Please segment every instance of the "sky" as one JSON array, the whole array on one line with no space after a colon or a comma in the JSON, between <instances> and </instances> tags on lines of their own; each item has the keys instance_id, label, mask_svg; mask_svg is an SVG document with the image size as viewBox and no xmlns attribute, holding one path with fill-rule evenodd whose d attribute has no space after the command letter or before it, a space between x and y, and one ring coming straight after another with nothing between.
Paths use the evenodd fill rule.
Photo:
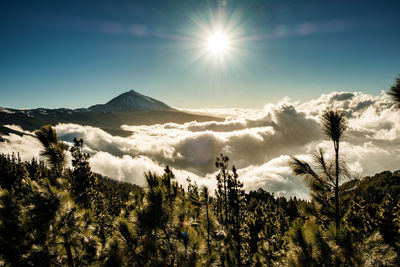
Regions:
<instances>
[{"instance_id":1,"label":"sky","mask_svg":"<svg viewBox=\"0 0 400 267\"><path fill-rule=\"evenodd\" d=\"M400 22L398 18L400 2L395 0L375 1L316 1L263 0L235 1L231 0L211 1L174 0L156 1L6 1L1 1L0 32L0 106L14 108L60 107L75 108L106 102L119 94L132 89L160 100L174 107L193 108L261 108L267 103L276 102L287 96L294 100L309 100L334 91L359 91L377 96L381 91L389 88L400 71ZM229 49L222 55L212 55L207 48L207 39L217 30L223 32L228 37Z\"/></svg>"}]
</instances>

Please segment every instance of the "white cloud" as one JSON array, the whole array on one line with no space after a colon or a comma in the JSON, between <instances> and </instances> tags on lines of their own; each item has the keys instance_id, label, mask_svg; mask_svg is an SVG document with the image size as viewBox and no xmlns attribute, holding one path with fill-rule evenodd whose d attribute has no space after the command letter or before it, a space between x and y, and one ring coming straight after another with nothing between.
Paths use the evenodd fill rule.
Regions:
<instances>
[{"instance_id":1,"label":"white cloud","mask_svg":"<svg viewBox=\"0 0 400 267\"><path fill-rule=\"evenodd\" d=\"M40 142L34 137L29 135L20 136L15 134L10 134L1 137L6 141L0 143L0 149L1 153L8 154L15 153L19 153L22 160L27 161L31 160L33 158L39 158L41 146Z\"/></svg>"},{"instance_id":2,"label":"white cloud","mask_svg":"<svg viewBox=\"0 0 400 267\"><path fill-rule=\"evenodd\" d=\"M162 168L147 157L142 156L133 158L129 155L125 155L121 157L114 156L106 152L99 152L90 157L90 165L93 171L97 172L120 181L130 182L141 186L145 185L144 173L150 171L156 173L161 174L163 170Z\"/></svg>"},{"instance_id":3,"label":"white cloud","mask_svg":"<svg viewBox=\"0 0 400 267\"><path fill-rule=\"evenodd\" d=\"M332 143L325 141L320 129L319 120L321 115L326 108L343 109L349 122L349 128L342 143L341 152L348 162L352 172L362 175L371 175L380 171L397 169L400 153L400 113L386 94L375 96L358 92L333 92L307 102L291 102L287 97L276 104L268 104L262 109L229 109L185 110L195 113L207 114L227 118L222 122L190 122L182 124L170 123L145 126L121 126L125 130L131 131L132 135L126 138L111 135L98 128L73 124L60 124L55 127L61 139L70 143L74 137L83 138L86 145L85 149L92 154L91 163L93 170L116 179L133 182L140 185L144 184L143 172L150 171L161 173L166 164L174 169L178 181L185 184L188 176L199 184L206 184L215 189L215 157L222 152L230 157L230 164L235 164L247 190L255 190L261 187L278 195L306 197L307 191L300 178L293 178L287 163L290 155L303 156L321 146L330 154L332 150ZM20 137L11 135L3 137L6 143L0 143L0 147L4 152L19 151L26 157L37 156L39 152L38 143L33 137L28 136Z\"/></svg>"},{"instance_id":4,"label":"white cloud","mask_svg":"<svg viewBox=\"0 0 400 267\"><path fill-rule=\"evenodd\" d=\"M4 127L6 127L12 130L23 133L28 134L34 134L28 131L23 130L19 125L11 124L13 125L4 125Z\"/></svg>"},{"instance_id":5,"label":"white cloud","mask_svg":"<svg viewBox=\"0 0 400 267\"><path fill-rule=\"evenodd\" d=\"M281 156L259 166L250 166L239 170L238 172L246 190L256 190L260 188L273 192L278 196L282 196L291 197L295 196L299 198L308 198L308 190L302 182L301 177L293 177L288 163L290 159L290 156Z\"/></svg>"}]
</instances>

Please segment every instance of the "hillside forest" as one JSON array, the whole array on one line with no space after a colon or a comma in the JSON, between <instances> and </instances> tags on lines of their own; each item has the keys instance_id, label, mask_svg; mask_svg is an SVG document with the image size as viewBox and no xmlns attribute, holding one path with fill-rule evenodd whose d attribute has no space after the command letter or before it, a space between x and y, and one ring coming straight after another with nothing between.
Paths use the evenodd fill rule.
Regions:
<instances>
[{"instance_id":1,"label":"hillside forest","mask_svg":"<svg viewBox=\"0 0 400 267\"><path fill-rule=\"evenodd\" d=\"M144 173L147 185L143 187L110 179L92 171L89 162L90 155L83 151L84 140L74 138L74 145L69 147L59 140L55 129L50 125L43 126L34 133L43 146L41 154L45 161L38 160L22 161L18 154L0 155L0 266L400 266L400 171L385 171L370 177L355 178L348 168L339 148L349 125L343 111L327 109L320 119L321 131L331 142L332 158L326 156L327 152L320 149L312 153L310 163L293 156L289 163L294 175L308 186L310 194L309 200L279 197L263 189L246 192L234 165L225 154L216 155L215 164L217 189L213 192L189 179L185 187L177 182L171 168L167 166L161 175L149 172ZM395 102L400 105L400 76L389 92ZM72 164L67 164L67 150L72 154Z\"/></svg>"}]
</instances>

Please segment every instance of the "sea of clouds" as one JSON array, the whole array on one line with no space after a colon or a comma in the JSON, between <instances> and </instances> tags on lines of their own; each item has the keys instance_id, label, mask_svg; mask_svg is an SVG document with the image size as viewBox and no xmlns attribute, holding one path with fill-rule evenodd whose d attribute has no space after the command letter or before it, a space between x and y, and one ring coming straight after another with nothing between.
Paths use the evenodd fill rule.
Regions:
<instances>
[{"instance_id":1,"label":"sea of clouds","mask_svg":"<svg viewBox=\"0 0 400 267\"><path fill-rule=\"evenodd\" d=\"M262 188L279 196L308 198L308 191L301 179L293 176L288 165L291 155L310 160L309 154L320 147L332 156L333 144L322 135L319 120L324 110L331 108L344 110L349 126L342 143L341 150L342 157L346 160L353 176L357 178L386 170L397 170L400 162L400 110L384 92L377 96L356 92L334 92L306 102L293 102L286 98L275 104L268 104L262 109L226 109L184 110L191 112L206 114L225 118L224 122L190 122L182 124L169 123L146 126L136 126L122 125L123 129L131 132L131 136L125 138L111 135L98 128L74 124L57 124L56 129L61 140L71 144L73 137L83 138L85 142L85 151L91 154L90 163L93 170L118 180L131 182L140 185L145 185L144 172L151 171L161 174L166 165L172 167L179 183L185 184L188 177L199 185L207 185L213 190L215 186L215 159L221 153L229 156L231 165L235 165L246 190L255 190ZM0 149L3 153L20 152L22 158L28 160L39 155L41 144L27 131L25 135L21 137L13 134L2 137L7 141L0 143ZM20 130L19 126L7 126Z\"/></svg>"}]
</instances>

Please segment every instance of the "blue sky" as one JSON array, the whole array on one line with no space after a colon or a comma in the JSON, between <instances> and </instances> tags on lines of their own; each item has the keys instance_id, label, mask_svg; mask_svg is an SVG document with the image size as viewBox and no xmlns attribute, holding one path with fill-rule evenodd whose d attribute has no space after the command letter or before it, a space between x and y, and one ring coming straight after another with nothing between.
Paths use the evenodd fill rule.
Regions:
<instances>
[{"instance_id":1,"label":"blue sky","mask_svg":"<svg viewBox=\"0 0 400 267\"><path fill-rule=\"evenodd\" d=\"M105 102L121 93L132 89L163 101L172 106L189 108L216 107L259 107L287 96L294 100L305 100L333 91L361 91L366 93L377 94L389 88L400 71L400 38L399 1L291 1L287 0L263 1L209 1L168 0L158 1L2 1L0 21L0 106L17 108L40 107L84 107ZM230 33L232 49L225 54L222 60L213 60L204 51L204 39L208 39L207 34L217 24L225 25L224 30Z\"/></svg>"}]
</instances>

